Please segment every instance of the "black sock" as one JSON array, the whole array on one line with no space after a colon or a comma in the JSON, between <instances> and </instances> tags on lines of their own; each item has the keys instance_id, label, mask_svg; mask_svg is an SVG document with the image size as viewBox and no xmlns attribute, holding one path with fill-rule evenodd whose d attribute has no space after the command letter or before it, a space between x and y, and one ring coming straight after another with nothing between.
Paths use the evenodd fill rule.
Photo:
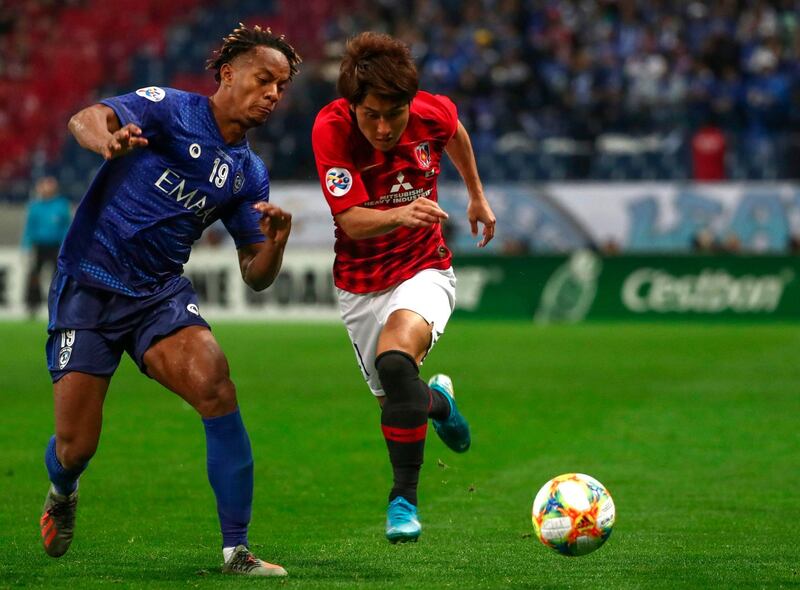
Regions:
<instances>
[{"instance_id":1,"label":"black sock","mask_svg":"<svg viewBox=\"0 0 800 590\"><path fill-rule=\"evenodd\" d=\"M414 359L402 351L392 350L383 353L377 357L375 363L386 397L381 416L381 423L393 470L394 484L389 496L390 502L400 495L416 506L419 474L423 461L424 447L431 396L429 388L419 377L418 368Z\"/></svg>"},{"instance_id":2,"label":"black sock","mask_svg":"<svg viewBox=\"0 0 800 590\"><path fill-rule=\"evenodd\" d=\"M435 389L429 387L430 394L429 417L435 420L446 420L450 414L450 405L446 398L442 393Z\"/></svg>"}]
</instances>

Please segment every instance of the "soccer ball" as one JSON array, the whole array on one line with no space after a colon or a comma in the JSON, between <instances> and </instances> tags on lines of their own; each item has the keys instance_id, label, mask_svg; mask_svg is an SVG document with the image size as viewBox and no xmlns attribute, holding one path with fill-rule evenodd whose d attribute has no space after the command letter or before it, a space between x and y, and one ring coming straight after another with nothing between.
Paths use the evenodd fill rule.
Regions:
<instances>
[{"instance_id":1,"label":"soccer ball","mask_svg":"<svg viewBox=\"0 0 800 590\"><path fill-rule=\"evenodd\" d=\"M546 483L535 496L532 509L532 520L536 536L544 545L565 556L579 556L588 554L599 548L610 536L615 520L615 506L610 494L600 482L588 475L577 473L570 473L555 477Z\"/></svg>"}]
</instances>

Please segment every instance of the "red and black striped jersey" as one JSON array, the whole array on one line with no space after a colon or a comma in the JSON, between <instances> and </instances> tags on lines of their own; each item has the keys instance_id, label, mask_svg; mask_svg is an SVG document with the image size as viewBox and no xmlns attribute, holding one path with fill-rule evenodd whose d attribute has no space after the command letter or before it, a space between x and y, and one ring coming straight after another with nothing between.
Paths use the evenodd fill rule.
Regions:
<instances>
[{"instance_id":1,"label":"red and black striped jersey","mask_svg":"<svg viewBox=\"0 0 800 590\"><path fill-rule=\"evenodd\" d=\"M313 148L323 193L334 216L354 206L359 206L383 210L405 205L421 197L437 201L437 179L440 172L440 162L445 146L455 133L458 123L456 106L447 97L419 92L411 102L408 125L396 145L386 153L375 149L359 130L355 117L345 99L339 99L325 106L317 116L312 133ZM426 228L400 227L384 235L359 240L351 239L336 223L335 242L334 282L338 288L355 293L365 293L385 290L428 268L445 269L451 267L451 253L444 243L440 223Z\"/></svg>"}]
</instances>

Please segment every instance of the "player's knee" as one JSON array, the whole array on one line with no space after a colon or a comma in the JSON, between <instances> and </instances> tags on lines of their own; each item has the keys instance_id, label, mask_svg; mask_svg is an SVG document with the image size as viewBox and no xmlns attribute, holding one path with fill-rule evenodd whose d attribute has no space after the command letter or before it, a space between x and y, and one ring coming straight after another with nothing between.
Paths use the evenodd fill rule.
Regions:
<instances>
[{"instance_id":1,"label":"player's knee","mask_svg":"<svg viewBox=\"0 0 800 590\"><path fill-rule=\"evenodd\" d=\"M56 454L60 463L65 469L70 470L77 468L84 465L89 462L96 452L98 441L88 438L58 436L56 442Z\"/></svg>"},{"instance_id":2,"label":"player's knee","mask_svg":"<svg viewBox=\"0 0 800 590\"><path fill-rule=\"evenodd\" d=\"M420 397L419 388L415 386L419 374L416 362L411 356L404 352L397 350L390 350L378 355L375 363L381 384L388 400L392 403L404 403L416 401L416 397Z\"/></svg>"},{"instance_id":3,"label":"player's knee","mask_svg":"<svg viewBox=\"0 0 800 590\"><path fill-rule=\"evenodd\" d=\"M237 404L235 386L229 377L226 376L207 380L199 389L194 406L198 413L204 417L212 417L224 415L234 411Z\"/></svg>"}]
</instances>

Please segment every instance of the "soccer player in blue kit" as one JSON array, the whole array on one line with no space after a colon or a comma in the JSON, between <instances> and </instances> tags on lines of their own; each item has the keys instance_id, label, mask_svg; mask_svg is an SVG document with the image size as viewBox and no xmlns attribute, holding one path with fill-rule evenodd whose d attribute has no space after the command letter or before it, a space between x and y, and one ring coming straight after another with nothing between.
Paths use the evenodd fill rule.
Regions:
<instances>
[{"instance_id":1,"label":"soccer player in blue kit","mask_svg":"<svg viewBox=\"0 0 800 590\"><path fill-rule=\"evenodd\" d=\"M291 228L291 215L269 202L269 178L264 164L248 145L245 132L265 122L297 71L301 58L283 37L261 28L241 25L228 35L207 68L214 70L220 87L210 97L154 86L102 101L75 114L68 127L81 146L102 155L105 160L80 204L59 255L57 272L50 289L47 359L54 387L55 432L46 449L45 462L51 483L40 522L44 550L53 557L63 556L72 541L78 495L78 480L96 450L100 435L104 397L124 350L134 359L141 371L184 399L200 414L206 433L208 478L215 494L223 541L224 572L264 576L286 576L284 568L258 559L249 551L247 534L253 497L253 457L224 354L199 312L196 295L182 271L192 246L207 226L220 218L235 241L243 280L254 290L266 289L277 276Z\"/></svg>"}]
</instances>

